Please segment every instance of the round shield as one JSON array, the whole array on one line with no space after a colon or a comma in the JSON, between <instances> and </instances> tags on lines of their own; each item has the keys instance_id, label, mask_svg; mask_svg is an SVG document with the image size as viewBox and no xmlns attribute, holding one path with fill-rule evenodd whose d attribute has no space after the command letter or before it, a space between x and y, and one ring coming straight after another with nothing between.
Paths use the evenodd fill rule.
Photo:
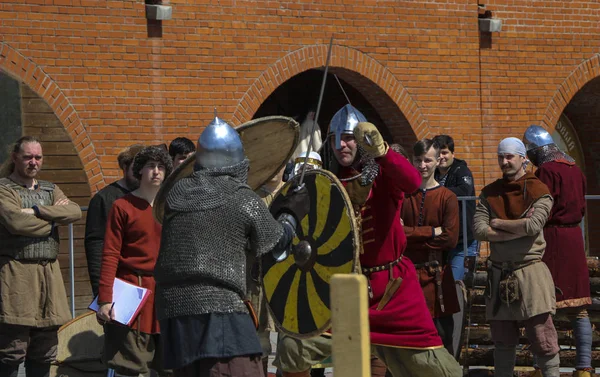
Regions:
<instances>
[{"instance_id":1,"label":"round shield","mask_svg":"<svg viewBox=\"0 0 600 377\"><path fill-rule=\"evenodd\" d=\"M246 156L250 162L247 184L255 191L277 174L286 164L291 157L299 141L299 124L291 118L282 116L270 116L252 120L236 128L240 136ZM155 219L162 224L165 203L168 193L177 181L194 173L195 154L192 154L166 178L155 199L153 209Z\"/></svg>"},{"instance_id":2,"label":"round shield","mask_svg":"<svg viewBox=\"0 0 600 377\"><path fill-rule=\"evenodd\" d=\"M356 221L350 200L340 181L330 172L323 170L311 170L306 172L304 179L311 200L309 213L298 224L292 245L297 246L301 243L310 245L310 257L295 258L294 251L284 258L269 253L262 257L262 278L265 296L273 318L279 330L295 338L305 338L318 335L329 329L331 317L330 296L330 280L333 274L355 272L358 266L358 246L359 238ZM271 207L273 207L298 185L301 176L297 175L287 182L273 200Z\"/></svg>"}]
</instances>

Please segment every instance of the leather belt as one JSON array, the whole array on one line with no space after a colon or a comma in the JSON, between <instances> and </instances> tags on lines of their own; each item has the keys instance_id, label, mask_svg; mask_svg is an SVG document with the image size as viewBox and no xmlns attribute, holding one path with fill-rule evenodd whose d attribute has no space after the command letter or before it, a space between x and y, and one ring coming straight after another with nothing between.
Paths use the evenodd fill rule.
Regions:
<instances>
[{"instance_id":1,"label":"leather belt","mask_svg":"<svg viewBox=\"0 0 600 377\"><path fill-rule=\"evenodd\" d=\"M373 273L388 270L400 263L404 256L400 256L399 258L393 261L386 264L380 266L370 267L362 267L361 269L363 274L367 275L368 276L372 274Z\"/></svg>"}]
</instances>

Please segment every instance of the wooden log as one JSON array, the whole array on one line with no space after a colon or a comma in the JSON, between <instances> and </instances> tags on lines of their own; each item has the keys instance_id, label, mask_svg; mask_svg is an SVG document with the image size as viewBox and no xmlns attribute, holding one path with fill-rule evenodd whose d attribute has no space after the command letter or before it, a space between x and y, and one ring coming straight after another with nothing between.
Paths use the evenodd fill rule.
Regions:
<instances>
[{"instance_id":1,"label":"wooden log","mask_svg":"<svg viewBox=\"0 0 600 377\"><path fill-rule=\"evenodd\" d=\"M366 276L360 274L335 274L331 280L331 305L332 327L332 357L336 374L348 377L370 377L370 354L371 356L368 311L367 286ZM352 301L347 299L353 297Z\"/></svg>"},{"instance_id":2,"label":"wooden log","mask_svg":"<svg viewBox=\"0 0 600 377\"><path fill-rule=\"evenodd\" d=\"M486 345L493 345L489 326L472 326L464 330L465 338L466 340L467 330L469 334L469 344ZM566 330L557 330L559 345L575 345L575 340L572 331ZM594 348L600 346L600 335L594 330L592 342ZM520 344L528 344L528 339L521 333L520 340Z\"/></svg>"},{"instance_id":3,"label":"wooden log","mask_svg":"<svg viewBox=\"0 0 600 377\"><path fill-rule=\"evenodd\" d=\"M460 363L465 364L465 359L467 356L469 365L488 366L493 366L494 361L493 352L493 348L478 348L476 349L462 350ZM560 350L560 367L574 367L575 363L575 350ZM533 360L532 353L528 350L517 350L516 366L529 366L533 365ZM592 367L600 367L600 350L592 350Z\"/></svg>"}]
</instances>

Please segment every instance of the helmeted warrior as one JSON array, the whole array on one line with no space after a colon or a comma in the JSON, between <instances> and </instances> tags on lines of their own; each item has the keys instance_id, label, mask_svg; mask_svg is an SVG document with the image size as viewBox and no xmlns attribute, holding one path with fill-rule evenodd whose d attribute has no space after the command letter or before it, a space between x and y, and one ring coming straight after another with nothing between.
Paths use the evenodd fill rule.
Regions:
<instances>
[{"instance_id":1,"label":"helmeted warrior","mask_svg":"<svg viewBox=\"0 0 600 377\"><path fill-rule=\"evenodd\" d=\"M258 256L273 251L283 251L290 247L297 219L306 216L309 201L305 191L295 191L287 197L279 211L275 210L279 220L275 220L259 196L246 184L249 165L238 133L221 119L215 118L199 137L193 175L178 180L167 194L163 224L161 248L155 271L156 284L156 308L165 342L165 365L179 376L217 376L227 370L230 376L263 376L261 361L262 350L249 309L245 302L247 252Z\"/></svg>"},{"instance_id":2,"label":"helmeted warrior","mask_svg":"<svg viewBox=\"0 0 600 377\"><path fill-rule=\"evenodd\" d=\"M399 217L405 192L414 192L419 186L421 178L418 172L404 157L389 149L376 127L367 121L364 115L354 107L348 104L338 111L331 120L327 144L328 166L344 184L355 210L362 220L362 236L360 261L363 273L369 278L369 314L371 342L379 359L383 361L394 376L462 376L461 368L443 346L430 315L412 262L403 256L406 245L406 238ZM311 367L327 358L331 353L331 339L323 336L302 340L280 335L275 365L287 376L309 376Z\"/></svg>"},{"instance_id":3,"label":"helmeted warrior","mask_svg":"<svg viewBox=\"0 0 600 377\"><path fill-rule=\"evenodd\" d=\"M582 234L580 224L585 213L585 204L586 181L585 177L572 158L560 150L549 133L540 126L532 125L526 131L523 138L527 149L527 156L537 168L535 175L547 185L554 200L554 205L544 228L544 235L547 245L542 259L550 269L556 288L557 309L565 311L572 324L576 342L577 353L574 376L590 376L592 369L591 363L592 329L586 308L591 302L589 277Z\"/></svg>"}]
</instances>

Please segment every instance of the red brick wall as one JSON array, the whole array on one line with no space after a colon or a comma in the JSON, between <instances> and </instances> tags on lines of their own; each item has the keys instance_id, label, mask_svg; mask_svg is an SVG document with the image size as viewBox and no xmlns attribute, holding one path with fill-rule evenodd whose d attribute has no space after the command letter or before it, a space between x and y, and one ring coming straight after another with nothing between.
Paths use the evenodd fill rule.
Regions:
<instances>
[{"instance_id":1,"label":"red brick wall","mask_svg":"<svg viewBox=\"0 0 600 377\"><path fill-rule=\"evenodd\" d=\"M215 106L223 118L237 124L250 119L270 93L294 75L324 65L330 36L335 36L331 71L363 93L384 121L390 135L400 139L420 138L444 132L456 137L458 157L467 159L480 187L499 175L494 151L499 140L507 135L520 137L528 124L537 123L553 128L558 117L578 90L600 73L597 52L600 46L597 26L600 22L600 3L593 1L564 1L487 0L487 10L503 21L502 32L483 36L479 34L477 2L456 1L304 1L284 2L262 1L220 1L218 6L209 1L173 0L173 19L162 23L162 37L155 37L157 28L148 26L142 1L114 0L5 0L0 3L0 68L25 81L50 104L69 132L80 155L93 191L119 176L115 155L120 148L135 141L167 142L179 135L195 138L212 117ZM593 139L597 134L581 125L580 139Z\"/></svg>"}]
</instances>

